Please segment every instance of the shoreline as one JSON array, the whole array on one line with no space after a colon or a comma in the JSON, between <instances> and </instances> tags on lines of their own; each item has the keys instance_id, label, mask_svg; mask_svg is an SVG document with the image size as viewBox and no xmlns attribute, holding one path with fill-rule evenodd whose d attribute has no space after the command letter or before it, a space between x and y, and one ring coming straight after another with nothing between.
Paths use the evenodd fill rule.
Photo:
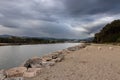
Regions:
<instances>
[{"instance_id":1,"label":"shoreline","mask_svg":"<svg viewBox=\"0 0 120 80\"><path fill-rule=\"evenodd\" d=\"M3 80L11 78L16 78L21 77L19 78L23 77L21 78L26 77L34 77L40 73L41 69L45 68L49 68L53 66L57 63L62 61L63 60L64 60L65 55L71 52L73 52L80 49L85 47L86 45L83 43L80 44L76 46L70 47L69 47L66 49L65 49L51 53L47 55L45 55L42 57L34 57L25 61L23 64L18 67L16 67L5 70L4 69L0 70L0 80L1 78L1 73L2 75ZM22 72L20 71L23 70ZM17 73L16 71L17 69Z\"/></svg>"},{"instance_id":2,"label":"shoreline","mask_svg":"<svg viewBox=\"0 0 120 80\"><path fill-rule=\"evenodd\" d=\"M65 49L51 53L52 54L45 55L41 57L33 57L27 60L22 64L18 67L16 67L9 69L0 71L0 75L2 74L3 79L1 80L80 80L78 79L87 80L119 80L119 73L120 67L119 69L120 63L119 64L120 58L120 46L116 45L106 44L90 44L82 43L82 46L80 45L69 47Z\"/></svg>"},{"instance_id":3,"label":"shoreline","mask_svg":"<svg viewBox=\"0 0 120 80\"><path fill-rule=\"evenodd\" d=\"M86 46L86 47L76 51L70 52L70 53L65 55L65 59L61 62L50 68L46 69L43 70L38 76L31 78L25 78L25 80L80 80L78 79L83 80L120 80L120 63L120 46L111 45L101 44L93 44Z\"/></svg>"},{"instance_id":4,"label":"shoreline","mask_svg":"<svg viewBox=\"0 0 120 80\"><path fill-rule=\"evenodd\" d=\"M23 45L33 45L46 44L61 44L59 43L0 43L0 46L10 46ZM68 42L71 43L79 43L77 42ZM67 42L62 42L65 43L69 43Z\"/></svg>"}]
</instances>

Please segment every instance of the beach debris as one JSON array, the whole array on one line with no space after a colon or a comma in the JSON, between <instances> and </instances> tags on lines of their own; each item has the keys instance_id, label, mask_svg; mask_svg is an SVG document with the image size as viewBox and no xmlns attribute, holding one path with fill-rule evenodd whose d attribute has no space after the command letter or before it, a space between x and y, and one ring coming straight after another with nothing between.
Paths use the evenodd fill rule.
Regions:
<instances>
[{"instance_id":1,"label":"beach debris","mask_svg":"<svg viewBox=\"0 0 120 80\"><path fill-rule=\"evenodd\" d=\"M7 78L12 77L22 77L24 72L28 70L27 69L26 67L14 67L16 68L12 68L5 71Z\"/></svg>"},{"instance_id":2,"label":"beach debris","mask_svg":"<svg viewBox=\"0 0 120 80\"><path fill-rule=\"evenodd\" d=\"M101 50L103 48L99 47L98 46L98 50Z\"/></svg>"},{"instance_id":3,"label":"beach debris","mask_svg":"<svg viewBox=\"0 0 120 80\"><path fill-rule=\"evenodd\" d=\"M29 78L34 77L40 74L40 73L42 69L43 68L29 68L25 73L24 71L23 77Z\"/></svg>"},{"instance_id":4,"label":"beach debris","mask_svg":"<svg viewBox=\"0 0 120 80\"><path fill-rule=\"evenodd\" d=\"M113 47L109 47L109 50L113 50Z\"/></svg>"},{"instance_id":5,"label":"beach debris","mask_svg":"<svg viewBox=\"0 0 120 80\"><path fill-rule=\"evenodd\" d=\"M6 70L0 70L0 80L4 80L6 78L5 71Z\"/></svg>"}]
</instances>

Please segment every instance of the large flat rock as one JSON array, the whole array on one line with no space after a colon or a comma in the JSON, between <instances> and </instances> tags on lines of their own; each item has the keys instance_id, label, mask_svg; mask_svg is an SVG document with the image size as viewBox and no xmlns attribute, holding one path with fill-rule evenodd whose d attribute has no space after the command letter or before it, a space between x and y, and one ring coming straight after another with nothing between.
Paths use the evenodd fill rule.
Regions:
<instances>
[{"instance_id":1,"label":"large flat rock","mask_svg":"<svg viewBox=\"0 0 120 80\"><path fill-rule=\"evenodd\" d=\"M19 77L23 76L23 73L27 71L27 68L25 67L14 67L16 68L12 68L5 71L7 77Z\"/></svg>"},{"instance_id":2,"label":"large flat rock","mask_svg":"<svg viewBox=\"0 0 120 80\"><path fill-rule=\"evenodd\" d=\"M29 78L34 77L40 74L40 73L42 69L43 68L29 68L25 73L24 71L23 77Z\"/></svg>"}]
</instances>

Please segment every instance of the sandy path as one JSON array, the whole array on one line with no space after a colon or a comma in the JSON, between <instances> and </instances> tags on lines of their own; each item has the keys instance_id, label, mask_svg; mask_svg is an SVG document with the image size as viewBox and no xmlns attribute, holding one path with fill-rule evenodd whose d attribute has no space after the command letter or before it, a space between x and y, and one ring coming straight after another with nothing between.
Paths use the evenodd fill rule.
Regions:
<instances>
[{"instance_id":1,"label":"sandy path","mask_svg":"<svg viewBox=\"0 0 120 80\"><path fill-rule=\"evenodd\" d=\"M86 49L82 49L78 51L76 51L66 55L65 60L57 64L49 69L47 69L43 70L41 74L38 76L34 78L30 79L25 79L28 80L120 80L120 46L112 46L113 48L113 50L110 50L109 47L111 45L104 46L106 45L90 45L92 46L87 46L87 51ZM98 50L98 46L99 46L103 49L99 50Z\"/></svg>"}]
</instances>

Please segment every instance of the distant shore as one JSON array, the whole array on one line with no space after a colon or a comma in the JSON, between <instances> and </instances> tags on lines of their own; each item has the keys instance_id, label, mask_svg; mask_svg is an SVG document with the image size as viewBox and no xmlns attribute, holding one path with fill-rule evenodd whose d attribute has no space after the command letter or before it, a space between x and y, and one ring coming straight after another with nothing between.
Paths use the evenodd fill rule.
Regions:
<instances>
[{"instance_id":1,"label":"distant shore","mask_svg":"<svg viewBox=\"0 0 120 80\"><path fill-rule=\"evenodd\" d=\"M17 45L31 45L28 43L0 43L0 46L4 46ZM38 43L34 43L32 44L36 44Z\"/></svg>"},{"instance_id":2,"label":"distant shore","mask_svg":"<svg viewBox=\"0 0 120 80\"><path fill-rule=\"evenodd\" d=\"M4 46L15 45L29 45L42 44L58 44L56 43L0 43L0 46ZM65 42L58 42L61 43L67 43ZM78 43L77 41L76 43ZM70 43L70 42L69 41L69 43ZM75 43L75 42L74 41L74 43Z\"/></svg>"},{"instance_id":3,"label":"distant shore","mask_svg":"<svg viewBox=\"0 0 120 80\"><path fill-rule=\"evenodd\" d=\"M14 43L0 43L0 46L4 46L11 45L22 45L20 44L16 43L18 44Z\"/></svg>"}]
</instances>

